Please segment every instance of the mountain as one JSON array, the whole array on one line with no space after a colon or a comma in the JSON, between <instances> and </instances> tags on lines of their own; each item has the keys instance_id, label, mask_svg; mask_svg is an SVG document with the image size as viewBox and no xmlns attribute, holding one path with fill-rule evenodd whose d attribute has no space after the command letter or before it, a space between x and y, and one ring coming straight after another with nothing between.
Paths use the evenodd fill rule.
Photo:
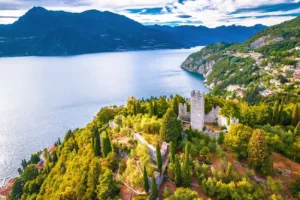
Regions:
<instances>
[{"instance_id":1,"label":"mountain","mask_svg":"<svg viewBox=\"0 0 300 200\"><path fill-rule=\"evenodd\" d=\"M173 40L180 41L185 44L191 46L204 45L213 44L219 42L244 42L250 37L257 33L266 28L266 26L258 24L254 26L249 27L232 25L233 26L222 26L214 28L210 28L203 26L178 26L174 27L166 26L155 25L150 27L154 29L159 30L166 33L171 35Z\"/></svg>"},{"instance_id":2,"label":"mountain","mask_svg":"<svg viewBox=\"0 0 300 200\"><path fill-rule=\"evenodd\" d=\"M241 27L237 26L225 27L219 27L215 29L209 29L205 27L181 27L175 28L163 26L145 26L124 16L109 12L103 12L95 10L91 10L80 13L72 13L61 11L50 11L40 7L33 7L23 16L18 19L15 23L8 25L0 25L0 56L39 56L72 55L87 53L141 50L187 48L198 45L205 45L221 41L231 42L244 40L265 27L260 25L252 27Z\"/></svg>"},{"instance_id":3,"label":"mountain","mask_svg":"<svg viewBox=\"0 0 300 200\"><path fill-rule=\"evenodd\" d=\"M159 31L150 28L123 16L109 12L102 12L95 10L91 10L80 13L71 13L60 11L49 11L40 7L35 7L30 10L16 22L10 25L0 27L0 34L1 40L0 51L2 56L35 55L70 55L86 53L116 51L136 50L147 49L176 48L182 48L184 46L167 38Z\"/></svg>"},{"instance_id":4,"label":"mountain","mask_svg":"<svg viewBox=\"0 0 300 200\"><path fill-rule=\"evenodd\" d=\"M201 74L205 77L207 86L211 89L213 94L219 95L223 95L231 97L241 97L253 104L258 98L271 97L276 94L280 94L284 93L297 98L300 102L300 76L300 16L289 21L268 28L258 33L243 43L220 43L209 45L198 52L191 54L184 62L181 67L189 71Z\"/></svg>"}]
</instances>

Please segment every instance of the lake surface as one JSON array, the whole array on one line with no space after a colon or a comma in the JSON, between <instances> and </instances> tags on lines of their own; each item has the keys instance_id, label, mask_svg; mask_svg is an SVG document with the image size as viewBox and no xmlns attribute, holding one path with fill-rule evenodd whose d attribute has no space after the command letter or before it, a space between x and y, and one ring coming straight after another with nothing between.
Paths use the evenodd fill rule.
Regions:
<instances>
[{"instance_id":1,"label":"lake surface","mask_svg":"<svg viewBox=\"0 0 300 200\"><path fill-rule=\"evenodd\" d=\"M102 106L113 104L124 105L129 96L134 96L138 98L174 94L180 94L188 97L192 88L207 91L203 83L203 76L189 73L181 69L180 65L190 53L202 49L198 47L193 49L177 50L166 50L92 54L68 57L32 57L10 58L0 58L0 178L16 176L22 159L28 159L31 154L51 145L56 141L58 137L63 138L67 130L85 126Z\"/></svg>"}]
</instances>

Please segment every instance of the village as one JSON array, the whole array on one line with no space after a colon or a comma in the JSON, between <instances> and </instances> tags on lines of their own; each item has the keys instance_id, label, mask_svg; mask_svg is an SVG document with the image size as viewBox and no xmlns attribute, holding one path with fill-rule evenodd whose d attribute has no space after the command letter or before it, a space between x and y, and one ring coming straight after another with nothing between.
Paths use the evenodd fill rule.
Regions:
<instances>
[{"instance_id":1,"label":"village","mask_svg":"<svg viewBox=\"0 0 300 200\"><path fill-rule=\"evenodd\" d=\"M259 90L259 94L264 97L272 96L275 93L279 93L287 90L291 87L296 87L294 88L300 87L300 47L296 46L295 48L289 50L288 52L295 55L288 58L289 60L294 61L295 64L284 64L271 61L273 57L269 58L264 58L262 54L253 51L248 53L244 53L228 51L227 50L226 55L230 55L243 58L252 58L255 62L258 67L259 67L259 71L253 73L252 76L258 75L264 78L259 82L252 83L252 85L258 86ZM226 91L232 96L233 94L238 97L243 98L247 89L244 85L227 85ZM243 71L243 67L238 70Z\"/></svg>"}]
</instances>

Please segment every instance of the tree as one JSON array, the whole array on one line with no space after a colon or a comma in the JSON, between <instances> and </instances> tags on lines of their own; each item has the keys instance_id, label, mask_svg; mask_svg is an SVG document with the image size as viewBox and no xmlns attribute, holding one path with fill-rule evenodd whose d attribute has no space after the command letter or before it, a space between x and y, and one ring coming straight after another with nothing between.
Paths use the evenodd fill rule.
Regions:
<instances>
[{"instance_id":1,"label":"tree","mask_svg":"<svg viewBox=\"0 0 300 200\"><path fill-rule=\"evenodd\" d=\"M181 169L178 156L175 156L175 182L177 186L180 186L181 184Z\"/></svg>"},{"instance_id":2,"label":"tree","mask_svg":"<svg viewBox=\"0 0 300 200\"><path fill-rule=\"evenodd\" d=\"M102 153L103 157L108 157L106 156L110 153L112 149L110 139L106 132L103 132L102 135Z\"/></svg>"},{"instance_id":3,"label":"tree","mask_svg":"<svg viewBox=\"0 0 300 200\"><path fill-rule=\"evenodd\" d=\"M278 123L279 115L279 103L277 100L275 104L274 104L272 117L272 121L273 125L277 124Z\"/></svg>"},{"instance_id":4,"label":"tree","mask_svg":"<svg viewBox=\"0 0 300 200\"><path fill-rule=\"evenodd\" d=\"M163 117L169 107L168 102L167 102L165 97L160 96L159 100L158 101L158 117L161 117L159 118Z\"/></svg>"},{"instance_id":5,"label":"tree","mask_svg":"<svg viewBox=\"0 0 300 200\"><path fill-rule=\"evenodd\" d=\"M82 175L80 180L78 184L76 186L77 192L79 196L79 197L83 197L85 195L87 187L87 182L88 176L87 171L84 171L83 175Z\"/></svg>"},{"instance_id":6,"label":"tree","mask_svg":"<svg viewBox=\"0 0 300 200\"><path fill-rule=\"evenodd\" d=\"M155 116L158 116L158 108L157 103L158 102L154 101L153 108L153 112Z\"/></svg>"},{"instance_id":7,"label":"tree","mask_svg":"<svg viewBox=\"0 0 300 200\"><path fill-rule=\"evenodd\" d=\"M198 193L188 188L177 188L173 195L169 196L171 197L166 198L166 200L200 200L202 199L198 197Z\"/></svg>"},{"instance_id":8,"label":"tree","mask_svg":"<svg viewBox=\"0 0 300 200\"><path fill-rule=\"evenodd\" d=\"M300 123L299 121L295 129L294 130L294 137L293 135L294 139L294 140L298 137L300 136Z\"/></svg>"},{"instance_id":9,"label":"tree","mask_svg":"<svg viewBox=\"0 0 300 200\"><path fill-rule=\"evenodd\" d=\"M152 189L151 187L152 191L151 189L152 193L152 199L157 199L158 197L158 190L156 180L154 176L152 176Z\"/></svg>"},{"instance_id":10,"label":"tree","mask_svg":"<svg viewBox=\"0 0 300 200\"><path fill-rule=\"evenodd\" d=\"M226 183L229 183L231 180L232 166L232 164L230 163L228 163L226 171Z\"/></svg>"},{"instance_id":11,"label":"tree","mask_svg":"<svg viewBox=\"0 0 300 200\"><path fill-rule=\"evenodd\" d=\"M159 173L160 172L162 172L162 158L160 150L160 146L158 143L156 146L156 161Z\"/></svg>"},{"instance_id":12,"label":"tree","mask_svg":"<svg viewBox=\"0 0 300 200\"><path fill-rule=\"evenodd\" d=\"M177 140L180 135L182 131L182 125L180 121L178 120L176 114L171 110L173 109L168 109L164 116L163 115L162 124L160 129L160 133L163 140L168 142L173 141L177 141Z\"/></svg>"},{"instance_id":13,"label":"tree","mask_svg":"<svg viewBox=\"0 0 300 200\"><path fill-rule=\"evenodd\" d=\"M284 105L283 101L282 101L279 108L278 117L278 122L276 123L281 124L282 124L283 120L283 116L284 118L283 113L284 115L283 110L283 106L284 108L283 103Z\"/></svg>"},{"instance_id":14,"label":"tree","mask_svg":"<svg viewBox=\"0 0 300 200\"><path fill-rule=\"evenodd\" d=\"M189 162L191 161L189 160L190 154L190 143L187 143L185 147L185 155L184 164L183 179L184 185L185 187L189 187L190 185L191 180L190 167Z\"/></svg>"},{"instance_id":15,"label":"tree","mask_svg":"<svg viewBox=\"0 0 300 200\"><path fill-rule=\"evenodd\" d=\"M173 99L172 108L174 113L178 116L179 112L179 104L177 98L175 98Z\"/></svg>"},{"instance_id":16,"label":"tree","mask_svg":"<svg viewBox=\"0 0 300 200\"><path fill-rule=\"evenodd\" d=\"M93 132L92 141L93 149L95 156L98 156L98 158L101 154L101 146L100 135L98 131L98 128L95 126L94 125L92 132Z\"/></svg>"},{"instance_id":17,"label":"tree","mask_svg":"<svg viewBox=\"0 0 300 200\"><path fill-rule=\"evenodd\" d=\"M10 196L10 199L15 200L21 199L22 193L23 195L23 190L24 182L23 178L19 177L18 177L13 185L12 190L9 196Z\"/></svg>"},{"instance_id":18,"label":"tree","mask_svg":"<svg viewBox=\"0 0 300 200\"><path fill-rule=\"evenodd\" d=\"M211 155L209 148L207 146L203 146L200 151L199 154L202 159L207 160L208 160Z\"/></svg>"},{"instance_id":19,"label":"tree","mask_svg":"<svg viewBox=\"0 0 300 200\"><path fill-rule=\"evenodd\" d=\"M293 195L294 196L299 198L300 196L300 177L296 179L296 181L291 184L290 189L290 190Z\"/></svg>"},{"instance_id":20,"label":"tree","mask_svg":"<svg viewBox=\"0 0 300 200\"><path fill-rule=\"evenodd\" d=\"M117 184L114 178L112 171L108 169L105 169L104 173L99 177L99 184L97 187L97 195L98 199L112 199L118 194L119 190L117 186Z\"/></svg>"},{"instance_id":21,"label":"tree","mask_svg":"<svg viewBox=\"0 0 300 200\"><path fill-rule=\"evenodd\" d=\"M299 105L297 104L295 104L292 115L292 119L291 123L293 126L297 126L297 125L300 121L300 112Z\"/></svg>"},{"instance_id":22,"label":"tree","mask_svg":"<svg viewBox=\"0 0 300 200\"><path fill-rule=\"evenodd\" d=\"M262 167L262 163L263 163L270 159L269 156L268 147L267 142L265 138L264 131L259 129L256 130L255 129L250 140L248 148L248 162L251 167L261 169Z\"/></svg>"},{"instance_id":23,"label":"tree","mask_svg":"<svg viewBox=\"0 0 300 200\"><path fill-rule=\"evenodd\" d=\"M58 160L58 159L57 155L56 150L54 150L52 160L54 164L56 164Z\"/></svg>"},{"instance_id":24,"label":"tree","mask_svg":"<svg viewBox=\"0 0 300 200\"><path fill-rule=\"evenodd\" d=\"M235 155L239 158L243 157L246 158L247 156L247 154L248 144L252 134L252 129L242 124L237 124L235 125L231 125L229 131L225 136L224 142L225 146L233 150Z\"/></svg>"},{"instance_id":25,"label":"tree","mask_svg":"<svg viewBox=\"0 0 300 200\"><path fill-rule=\"evenodd\" d=\"M99 180L100 172L100 165L98 160L94 159L93 159L90 165L91 166L88 172L87 187L86 193L87 199L95 199L96 195L97 197L96 191Z\"/></svg>"},{"instance_id":26,"label":"tree","mask_svg":"<svg viewBox=\"0 0 300 200\"><path fill-rule=\"evenodd\" d=\"M175 161L175 156L176 148L176 144L175 146L176 142L175 141L171 141L170 144L170 160L173 164Z\"/></svg>"},{"instance_id":27,"label":"tree","mask_svg":"<svg viewBox=\"0 0 300 200\"><path fill-rule=\"evenodd\" d=\"M144 166L144 171L143 175L144 181L144 188L145 192L147 192L148 194L149 190L149 186L148 177L147 173L146 166Z\"/></svg>"},{"instance_id":28,"label":"tree","mask_svg":"<svg viewBox=\"0 0 300 200\"><path fill-rule=\"evenodd\" d=\"M220 132L218 137L217 142L220 146L221 145L224 143L224 133L222 132Z\"/></svg>"},{"instance_id":29,"label":"tree","mask_svg":"<svg viewBox=\"0 0 300 200\"><path fill-rule=\"evenodd\" d=\"M37 169L35 164L31 164L27 166L21 176L25 182L35 179L38 175L38 169Z\"/></svg>"},{"instance_id":30,"label":"tree","mask_svg":"<svg viewBox=\"0 0 300 200\"><path fill-rule=\"evenodd\" d=\"M149 115L151 116L154 116L155 114L154 115L154 110L152 101L150 101L149 104L149 109L148 107L149 111Z\"/></svg>"}]
</instances>

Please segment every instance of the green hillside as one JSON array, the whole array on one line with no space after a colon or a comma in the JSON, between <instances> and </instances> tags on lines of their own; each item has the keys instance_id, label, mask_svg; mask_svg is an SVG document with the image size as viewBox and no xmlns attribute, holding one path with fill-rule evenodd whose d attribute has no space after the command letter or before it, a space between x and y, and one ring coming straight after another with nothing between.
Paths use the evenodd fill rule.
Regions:
<instances>
[{"instance_id":1,"label":"green hillside","mask_svg":"<svg viewBox=\"0 0 300 200\"><path fill-rule=\"evenodd\" d=\"M300 16L294 19L275 26L270 27L257 34L244 43L240 44L233 44L219 43L214 45L210 45L197 52L190 55L182 65L183 69L202 74L205 76L207 86L211 89L213 94L241 98L250 98L248 102L250 101L254 102L260 98L278 94L286 93L290 96L294 97L298 100L300 93L300 81L297 73L300 69L300 50L297 50L300 45Z\"/></svg>"}]
</instances>

